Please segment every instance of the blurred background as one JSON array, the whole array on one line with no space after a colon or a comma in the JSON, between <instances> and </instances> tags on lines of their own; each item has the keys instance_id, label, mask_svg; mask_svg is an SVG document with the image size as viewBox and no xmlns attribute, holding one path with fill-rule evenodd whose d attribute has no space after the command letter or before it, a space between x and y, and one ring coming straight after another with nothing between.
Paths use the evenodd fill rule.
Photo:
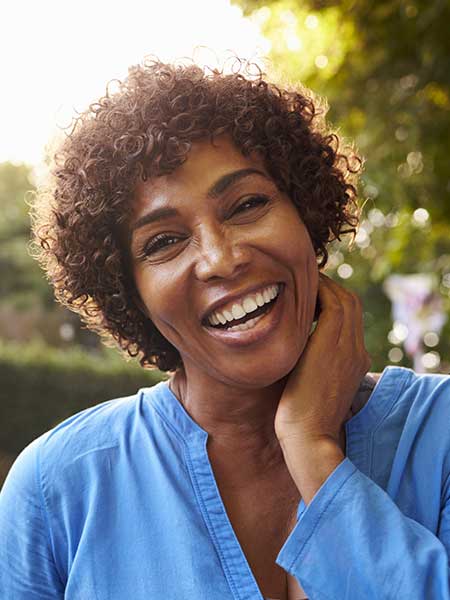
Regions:
<instances>
[{"instance_id":1,"label":"blurred background","mask_svg":"<svg viewBox=\"0 0 450 600\"><path fill-rule=\"evenodd\" d=\"M300 82L329 100L329 121L347 141L354 140L366 163L359 194L364 207L361 225L352 248L345 239L332 245L327 274L357 292L363 299L366 343L373 360L372 371L381 371L389 363L424 371L450 373L450 268L450 4L448 0L343 1L283 0L200 0L180 1L130 0L126 3L41 0L37 3L19 1L2 4L0 125L0 484L16 454L35 437L69 415L89 405L133 392L162 378L162 373L145 371L104 346L82 326L76 316L54 303L51 289L27 248L30 236L27 199L45 173L46 144L70 124L73 115L104 93L107 80L125 77L129 65L140 62L144 55L155 54L165 59L194 55L199 62L215 65L229 50L259 63L274 78L287 84Z\"/></svg>"}]
</instances>

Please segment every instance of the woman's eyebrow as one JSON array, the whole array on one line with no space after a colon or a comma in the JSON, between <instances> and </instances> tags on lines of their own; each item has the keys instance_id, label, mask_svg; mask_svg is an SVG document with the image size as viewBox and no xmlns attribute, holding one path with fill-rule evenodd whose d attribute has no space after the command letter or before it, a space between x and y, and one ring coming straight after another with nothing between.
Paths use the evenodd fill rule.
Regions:
<instances>
[{"instance_id":1,"label":"woman's eyebrow","mask_svg":"<svg viewBox=\"0 0 450 600\"><path fill-rule=\"evenodd\" d=\"M145 214L141 217L132 225L130 234L138 229L146 225L154 222L160 220L180 215L179 211L177 209L169 207L162 207Z\"/></svg>"},{"instance_id":2,"label":"woman's eyebrow","mask_svg":"<svg viewBox=\"0 0 450 600\"><path fill-rule=\"evenodd\" d=\"M258 169L254 168L246 168L231 172L220 177L207 192L207 196L210 198L216 198L222 194L231 186L239 180L245 177L256 174L265 178L266 179L270 178L262 171Z\"/></svg>"},{"instance_id":3,"label":"woman's eyebrow","mask_svg":"<svg viewBox=\"0 0 450 600\"><path fill-rule=\"evenodd\" d=\"M260 170L253 168L246 168L231 172L222 176L211 186L207 192L207 197L213 199L217 198L240 179L256 174L270 180L267 174ZM170 207L162 207L149 212L138 219L133 225L131 229L131 233L144 226L159 220L179 216L179 212L176 208Z\"/></svg>"}]
</instances>

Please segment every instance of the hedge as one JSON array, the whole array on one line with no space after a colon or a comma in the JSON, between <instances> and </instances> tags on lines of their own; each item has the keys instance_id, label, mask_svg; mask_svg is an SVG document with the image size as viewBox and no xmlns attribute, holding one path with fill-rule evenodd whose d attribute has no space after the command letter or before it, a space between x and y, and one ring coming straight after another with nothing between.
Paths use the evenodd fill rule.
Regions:
<instances>
[{"instance_id":1,"label":"hedge","mask_svg":"<svg viewBox=\"0 0 450 600\"><path fill-rule=\"evenodd\" d=\"M105 357L93 356L82 350L60 351L37 344L22 345L0 342L0 452L10 455L16 455L31 441L69 416L86 408L104 401L133 394L141 387L150 387L165 377L161 372L144 370L136 363L127 362L118 355L105 354Z\"/></svg>"}]
</instances>

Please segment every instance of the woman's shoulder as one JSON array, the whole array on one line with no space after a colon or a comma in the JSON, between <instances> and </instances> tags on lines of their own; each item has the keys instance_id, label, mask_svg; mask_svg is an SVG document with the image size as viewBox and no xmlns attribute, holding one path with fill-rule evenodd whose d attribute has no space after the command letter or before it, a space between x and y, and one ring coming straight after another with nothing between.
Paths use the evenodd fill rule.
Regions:
<instances>
[{"instance_id":1,"label":"woman's shoulder","mask_svg":"<svg viewBox=\"0 0 450 600\"><path fill-rule=\"evenodd\" d=\"M417 373L411 369L397 366L388 366L380 373L368 374L360 388L360 396L365 395L365 404L359 406L347 423L347 439L351 442L354 455L358 451L363 455L370 446L370 461L378 482L386 486L391 466L395 463L397 471L408 468L420 473L432 469L434 474L446 477L450 472L450 437L448 424L450 423L450 378L449 374L429 373ZM369 471L369 461L365 468Z\"/></svg>"},{"instance_id":2,"label":"woman's shoulder","mask_svg":"<svg viewBox=\"0 0 450 600\"><path fill-rule=\"evenodd\" d=\"M418 373L409 368L388 365L382 372L367 373L361 384L352 406L354 415L368 405L383 418L394 412L399 418L409 419L409 423L421 420L434 428L442 427L448 423L450 418L450 375L441 373Z\"/></svg>"},{"instance_id":3,"label":"woman's shoulder","mask_svg":"<svg viewBox=\"0 0 450 600\"><path fill-rule=\"evenodd\" d=\"M407 410L408 404L411 410L417 410L419 405L436 405L435 411L447 413L450 419L450 375L433 373L418 373L408 368L388 365L380 372L368 372L363 379L353 399L350 412L354 416L359 413L368 403L372 408L377 413L381 403L385 409L401 406Z\"/></svg>"},{"instance_id":4,"label":"woman's shoulder","mask_svg":"<svg viewBox=\"0 0 450 600\"><path fill-rule=\"evenodd\" d=\"M80 448L83 452L91 449L116 444L118 436L124 428L131 417L140 398L141 390L133 395L112 399L95 405L85 409L67 418L40 437L43 447L66 446L70 445L72 452Z\"/></svg>"},{"instance_id":5,"label":"woman's shoulder","mask_svg":"<svg viewBox=\"0 0 450 600\"><path fill-rule=\"evenodd\" d=\"M67 418L57 425L37 438L23 450L17 458L11 470L10 475L16 472L29 473L31 477L35 477L35 472L47 479L57 478L59 474L74 469L75 464L79 468L88 463L92 464L101 460L101 455L105 456L110 451L125 446L138 419L142 418L142 405L152 393L152 388L139 389L135 394L106 401L83 410Z\"/></svg>"},{"instance_id":6,"label":"woman's shoulder","mask_svg":"<svg viewBox=\"0 0 450 600\"><path fill-rule=\"evenodd\" d=\"M24 515L29 511L34 513L43 510L61 517L64 506L73 505L78 514L88 511L91 494L100 493L105 497L113 493L117 485L122 485L145 457L147 467L152 464L152 456L158 457L157 452L152 454L154 448L160 441L157 418L149 407L160 386L141 389L132 395L107 401L84 410L68 418L30 443L20 454L13 464L4 483L0 496L0 517L3 511L14 511L15 499L19 496L25 499L22 505Z\"/></svg>"}]
</instances>

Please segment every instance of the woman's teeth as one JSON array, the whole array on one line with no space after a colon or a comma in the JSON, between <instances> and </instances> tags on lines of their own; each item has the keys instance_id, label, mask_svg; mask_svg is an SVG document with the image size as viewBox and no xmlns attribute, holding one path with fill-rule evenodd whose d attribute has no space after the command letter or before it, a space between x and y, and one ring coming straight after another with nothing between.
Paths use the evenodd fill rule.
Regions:
<instances>
[{"instance_id":1,"label":"woman's teeth","mask_svg":"<svg viewBox=\"0 0 450 600\"><path fill-rule=\"evenodd\" d=\"M242 299L242 301L236 302L223 309L215 311L208 319L209 324L214 327L231 323L236 320L240 320L248 314L269 303L278 296L280 289L280 284L268 286L255 294L250 294ZM234 331L250 329L264 315L258 315L252 319L236 325L232 325L225 327L229 331Z\"/></svg>"},{"instance_id":2,"label":"woman's teeth","mask_svg":"<svg viewBox=\"0 0 450 600\"><path fill-rule=\"evenodd\" d=\"M234 326L227 327L226 330L229 331L243 331L251 328L267 313L263 313L265 314L260 315L245 322Z\"/></svg>"}]
</instances>

